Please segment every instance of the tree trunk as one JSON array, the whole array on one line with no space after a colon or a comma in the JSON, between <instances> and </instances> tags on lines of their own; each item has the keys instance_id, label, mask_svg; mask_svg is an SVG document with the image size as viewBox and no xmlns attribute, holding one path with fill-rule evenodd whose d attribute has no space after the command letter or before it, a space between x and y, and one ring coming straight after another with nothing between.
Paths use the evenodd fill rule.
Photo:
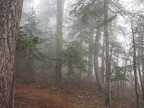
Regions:
<instances>
[{"instance_id":1,"label":"tree trunk","mask_svg":"<svg viewBox=\"0 0 144 108\"><path fill-rule=\"evenodd\" d=\"M89 82L92 80L93 72L93 35L89 35L89 50L88 63L88 74L86 78L86 81Z\"/></svg>"},{"instance_id":2,"label":"tree trunk","mask_svg":"<svg viewBox=\"0 0 144 108\"><path fill-rule=\"evenodd\" d=\"M102 60L101 73L101 77L104 84L105 77L104 75L105 73L105 40L103 36L103 40L102 53Z\"/></svg>"},{"instance_id":3,"label":"tree trunk","mask_svg":"<svg viewBox=\"0 0 144 108\"><path fill-rule=\"evenodd\" d=\"M117 92L119 96L119 80L116 81L117 85Z\"/></svg>"},{"instance_id":4,"label":"tree trunk","mask_svg":"<svg viewBox=\"0 0 144 108\"><path fill-rule=\"evenodd\" d=\"M142 59L142 76L144 82L144 59Z\"/></svg>"},{"instance_id":5,"label":"tree trunk","mask_svg":"<svg viewBox=\"0 0 144 108\"><path fill-rule=\"evenodd\" d=\"M58 59L61 54L62 48L62 29L63 15L63 0L57 0L57 20L56 35L56 56ZM61 89L62 88L61 83L61 76L62 78L61 71L61 64L60 60L57 60L56 64L55 73L55 85L56 89Z\"/></svg>"},{"instance_id":6,"label":"tree trunk","mask_svg":"<svg viewBox=\"0 0 144 108\"><path fill-rule=\"evenodd\" d=\"M109 108L111 103L110 88L110 65L108 64L110 64L109 49L109 43L108 28L108 3L109 1L108 0L104 0L104 34L105 38L106 50L106 72L105 79L106 77L105 88L105 102L106 106L109 106Z\"/></svg>"},{"instance_id":7,"label":"tree trunk","mask_svg":"<svg viewBox=\"0 0 144 108\"><path fill-rule=\"evenodd\" d=\"M123 87L124 84L122 80L120 81L121 89L121 99L123 99L124 93L124 88L123 90L124 85Z\"/></svg>"},{"instance_id":8,"label":"tree trunk","mask_svg":"<svg viewBox=\"0 0 144 108\"><path fill-rule=\"evenodd\" d=\"M133 45L133 66L135 81L135 88L136 102L136 108L139 108L139 97L138 84L137 72L137 68L136 64L137 66L136 59L136 46L134 33L133 26L133 21L131 21L131 27L132 33L132 37L133 41L132 39L133 43L132 41Z\"/></svg>"},{"instance_id":9,"label":"tree trunk","mask_svg":"<svg viewBox=\"0 0 144 108\"><path fill-rule=\"evenodd\" d=\"M73 74L72 75L73 70L72 65L72 59L69 61L68 68L68 91L70 91L71 83L71 78ZM72 56L70 54L70 58L72 58Z\"/></svg>"},{"instance_id":10,"label":"tree trunk","mask_svg":"<svg viewBox=\"0 0 144 108\"><path fill-rule=\"evenodd\" d=\"M22 6L23 0L1 0L0 5L0 42L0 72L1 86L0 103L0 108L14 108L14 82L15 64L15 55L17 40L18 33L19 23L21 16Z\"/></svg>"},{"instance_id":11,"label":"tree trunk","mask_svg":"<svg viewBox=\"0 0 144 108\"><path fill-rule=\"evenodd\" d=\"M144 103L144 59L142 57L142 75L140 70L139 73L141 79L140 79L142 91L142 98ZM140 53L142 55L143 55L144 47L143 39L144 39L143 33L141 38L142 44L142 49ZM140 65L138 61L139 67L140 69Z\"/></svg>"},{"instance_id":12,"label":"tree trunk","mask_svg":"<svg viewBox=\"0 0 144 108\"><path fill-rule=\"evenodd\" d=\"M101 90L103 89L101 83L100 85L99 71L99 64L98 66L99 62L98 60L99 54L99 47L100 41L99 43L101 34L100 29L100 28L98 28L96 33L95 42L95 46L94 59L94 66L96 79L98 88ZM100 18L99 17L99 19L100 19Z\"/></svg>"},{"instance_id":13,"label":"tree trunk","mask_svg":"<svg viewBox=\"0 0 144 108\"><path fill-rule=\"evenodd\" d=\"M138 64L137 62L138 66L138 70L140 81L142 93L142 98L144 103L144 85L141 72L140 65L139 61L140 62L139 58L140 59L139 57L138 59Z\"/></svg>"}]
</instances>

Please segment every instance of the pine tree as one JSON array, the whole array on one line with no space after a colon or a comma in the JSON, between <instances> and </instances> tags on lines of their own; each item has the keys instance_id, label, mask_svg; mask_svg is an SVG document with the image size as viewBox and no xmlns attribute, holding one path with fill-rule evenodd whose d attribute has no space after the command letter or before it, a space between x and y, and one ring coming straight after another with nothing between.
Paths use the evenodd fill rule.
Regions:
<instances>
[{"instance_id":1,"label":"pine tree","mask_svg":"<svg viewBox=\"0 0 144 108\"><path fill-rule=\"evenodd\" d=\"M15 63L15 55L16 47L18 32L18 28L21 16L22 8L22 6L23 0L4 0L0 2L0 17L1 21L0 28L0 65L0 74L1 86L0 103L0 107L3 108L14 108L14 83Z\"/></svg>"},{"instance_id":2,"label":"pine tree","mask_svg":"<svg viewBox=\"0 0 144 108\"><path fill-rule=\"evenodd\" d=\"M63 32L62 34L63 22L63 0L57 0L57 17L56 32L56 57L59 58L61 54L62 48L62 36ZM61 80L62 75L61 70L61 62L59 60L56 62L55 73L55 85L56 89L62 89Z\"/></svg>"}]
</instances>

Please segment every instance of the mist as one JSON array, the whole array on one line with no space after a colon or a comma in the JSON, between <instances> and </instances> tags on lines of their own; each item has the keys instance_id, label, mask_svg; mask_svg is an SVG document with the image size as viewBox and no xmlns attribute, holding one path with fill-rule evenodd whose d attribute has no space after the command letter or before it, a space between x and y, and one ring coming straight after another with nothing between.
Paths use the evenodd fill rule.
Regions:
<instances>
[{"instance_id":1,"label":"mist","mask_svg":"<svg viewBox=\"0 0 144 108\"><path fill-rule=\"evenodd\" d=\"M22 13L20 22L15 23L19 24L18 28L18 36L8 39L4 41L0 39L0 42L8 42L15 38L16 50L7 51L5 52L0 49L0 59L4 57L7 53L13 52L12 59L5 59L7 64L14 60L13 64L16 71L10 74L12 77L4 77L2 81L0 76L0 84L4 82L7 86L1 86L0 90L1 94L0 97L6 96L4 90L8 90L9 86L13 88L6 92L7 95L11 91L11 97L9 103L17 108L93 108L144 108L144 30L144 5L142 0L64 0L24 0L23 3ZM21 15L20 11L16 15L15 12L6 16ZM4 48L10 48L9 43L6 43ZM7 34L9 34L12 23L7 27L9 31ZM0 107L3 106L4 102L0 103ZM0 63L4 64L3 60L0 60ZM2 69L3 66L0 66L0 72ZM11 5L15 6L19 3L13 4ZM11 72L5 72L5 75ZM6 78L12 79L7 81ZM16 20L12 20L11 22L17 21ZM6 13L11 12L7 10ZM3 70L9 69L7 67ZM14 97L14 91L15 93L15 100ZM9 108L15 108L13 107L6 107ZM20 18L15 16L14 18ZM10 16L9 19L13 19ZM14 68L10 69L14 71ZM6 23L10 22L7 20ZM13 35L13 31L11 30ZM16 55L15 57L14 51Z\"/></svg>"}]
</instances>

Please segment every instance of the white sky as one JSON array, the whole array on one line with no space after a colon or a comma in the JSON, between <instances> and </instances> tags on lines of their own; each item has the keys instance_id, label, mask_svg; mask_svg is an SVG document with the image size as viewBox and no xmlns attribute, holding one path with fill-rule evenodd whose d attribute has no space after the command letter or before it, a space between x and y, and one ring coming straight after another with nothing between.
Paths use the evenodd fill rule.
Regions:
<instances>
[{"instance_id":1,"label":"white sky","mask_svg":"<svg viewBox=\"0 0 144 108\"><path fill-rule=\"evenodd\" d=\"M38 5L40 1L38 0L34 0L34 4L37 5Z\"/></svg>"}]
</instances>

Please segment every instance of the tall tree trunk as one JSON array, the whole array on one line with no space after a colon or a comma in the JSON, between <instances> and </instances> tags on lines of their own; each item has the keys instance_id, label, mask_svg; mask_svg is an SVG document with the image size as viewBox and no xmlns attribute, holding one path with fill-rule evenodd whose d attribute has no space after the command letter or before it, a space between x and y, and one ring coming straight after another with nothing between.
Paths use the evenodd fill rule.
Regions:
<instances>
[{"instance_id":1,"label":"tall tree trunk","mask_svg":"<svg viewBox=\"0 0 144 108\"><path fill-rule=\"evenodd\" d=\"M138 57L138 64L137 62L138 66L138 70L140 81L141 85L142 95L143 103L144 101L144 84L142 78L142 76L140 66L140 62L139 64L140 61Z\"/></svg>"},{"instance_id":2,"label":"tall tree trunk","mask_svg":"<svg viewBox=\"0 0 144 108\"><path fill-rule=\"evenodd\" d=\"M144 81L143 83L144 79L144 75L143 77L144 73L143 75L144 71L144 63L143 65L144 62L143 57L139 57L143 55L143 45L144 47L143 42L143 37L144 39L143 33L139 35L141 35L141 37L139 41L142 46L142 50L138 51L138 58L137 63L138 61L137 65L138 63L137 67L138 65L138 71L141 85L142 97L143 103L144 101ZM142 62L142 63L139 62L143 61ZM142 70L141 68L142 65Z\"/></svg>"},{"instance_id":3,"label":"tall tree trunk","mask_svg":"<svg viewBox=\"0 0 144 108\"><path fill-rule=\"evenodd\" d=\"M131 27L132 33L132 37L133 41L132 39L133 47L133 66L135 81L135 87L136 101L136 108L139 108L139 97L138 84L137 72L137 68L136 64L137 66L136 59L136 46L134 32L133 26L133 22L131 19Z\"/></svg>"},{"instance_id":4,"label":"tall tree trunk","mask_svg":"<svg viewBox=\"0 0 144 108\"><path fill-rule=\"evenodd\" d=\"M104 0L104 34L105 38L106 50L106 72L105 79L106 77L105 86L105 102L106 106L109 106L110 107L111 102L110 87L110 67L109 62L110 64L109 50L109 43L108 28L108 3L109 1L108 0Z\"/></svg>"},{"instance_id":5,"label":"tall tree trunk","mask_svg":"<svg viewBox=\"0 0 144 108\"><path fill-rule=\"evenodd\" d=\"M72 61L70 60L68 67L68 91L70 91L71 83L72 73L73 72L72 68L73 70L72 65ZM71 55L70 56L71 58Z\"/></svg>"},{"instance_id":6,"label":"tall tree trunk","mask_svg":"<svg viewBox=\"0 0 144 108\"><path fill-rule=\"evenodd\" d=\"M103 36L103 40L102 53L102 60L101 73L102 82L104 83L105 78L104 73L105 75L105 40Z\"/></svg>"},{"instance_id":7,"label":"tall tree trunk","mask_svg":"<svg viewBox=\"0 0 144 108\"><path fill-rule=\"evenodd\" d=\"M117 92L119 96L119 80L116 81L117 87Z\"/></svg>"},{"instance_id":8,"label":"tall tree trunk","mask_svg":"<svg viewBox=\"0 0 144 108\"><path fill-rule=\"evenodd\" d=\"M19 22L21 17L22 6L23 0L1 0L0 5L0 72L1 86L0 103L0 108L14 108L14 82L15 64L15 55L17 40L19 26Z\"/></svg>"},{"instance_id":9,"label":"tall tree trunk","mask_svg":"<svg viewBox=\"0 0 144 108\"><path fill-rule=\"evenodd\" d=\"M79 77L79 87L82 88L80 87L84 84L84 80L83 71L82 70L79 70L79 74L80 72ZM83 37L81 35L80 40L80 49L82 52L83 44Z\"/></svg>"},{"instance_id":10,"label":"tall tree trunk","mask_svg":"<svg viewBox=\"0 0 144 108\"><path fill-rule=\"evenodd\" d=\"M144 57L142 60L142 73L143 83L144 81Z\"/></svg>"},{"instance_id":11,"label":"tall tree trunk","mask_svg":"<svg viewBox=\"0 0 144 108\"><path fill-rule=\"evenodd\" d=\"M119 80L116 81L117 87L117 92L119 96L119 87L120 83L119 85ZM119 62L119 55L117 53L117 61L116 65L118 66Z\"/></svg>"},{"instance_id":12,"label":"tall tree trunk","mask_svg":"<svg viewBox=\"0 0 144 108\"><path fill-rule=\"evenodd\" d=\"M94 59L94 66L96 79L98 88L101 90L103 89L101 83L100 85L99 71L99 64L98 66L99 62L98 60L99 54L99 47L100 41L99 43L101 34L100 29L100 28L98 28L96 33L95 42L95 46ZM100 19L100 18L99 17L99 19Z\"/></svg>"},{"instance_id":13,"label":"tall tree trunk","mask_svg":"<svg viewBox=\"0 0 144 108\"><path fill-rule=\"evenodd\" d=\"M142 73L143 83L144 81L144 58L142 58ZM143 41L144 37L143 34L141 40L142 42L142 46L141 55L143 55L144 49L144 42ZM144 85L143 84L143 86L144 86Z\"/></svg>"},{"instance_id":14,"label":"tall tree trunk","mask_svg":"<svg viewBox=\"0 0 144 108\"><path fill-rule=\"evenodd\" d=\"M110 68L110 72L111 72L112 64L112 60L113 50L113 46L111 46L110 51L109 61L110 63L109 64ZM111 76L111 73L110 74Z\"/></svg>"},{"instance_id":15,"label":"tall tree trunk","mask_svg":"<svg viewBox=\"0 0 144 108\"><path fill-rule=\"evenodd\" d=\"M56 57L59 58L61 54L62 48L62 30L63 16L63 0L57 0L57 20L56 35ZM55 85L56 89L61 89L62 88L61 81L62 74L61 71L61 62L59 59L56 63L55 74Z\"/></svg>"},{"instance_id":16,"label":"tall tree trunk","mask_svg":"<svg viewBox=\"0 0 144 108\"><path fill-rule=\"evenodd\" d=\"M142 92L142 98L144 103L144 59L142 57L142 75L140 71L139 71L141 75L140 74L141 78L141 82ZM144 49L144 45L143 38L144 40L144 36L143 33L141 38L142 44L142 49L140 53L142 55L143 55Z\"/></svg>"},{"instance_id":17,"label":"tall tree trunk","mask_svg":"<svg viewBox=\"0 0 144 108\"><path fill-rule=\"evenodd\" d=\"M89 49L88 62L88 74L86 78L87 82L90 82L92 80L93 72L93 35L89 35Z\"/></svg>"}]
</instances>

